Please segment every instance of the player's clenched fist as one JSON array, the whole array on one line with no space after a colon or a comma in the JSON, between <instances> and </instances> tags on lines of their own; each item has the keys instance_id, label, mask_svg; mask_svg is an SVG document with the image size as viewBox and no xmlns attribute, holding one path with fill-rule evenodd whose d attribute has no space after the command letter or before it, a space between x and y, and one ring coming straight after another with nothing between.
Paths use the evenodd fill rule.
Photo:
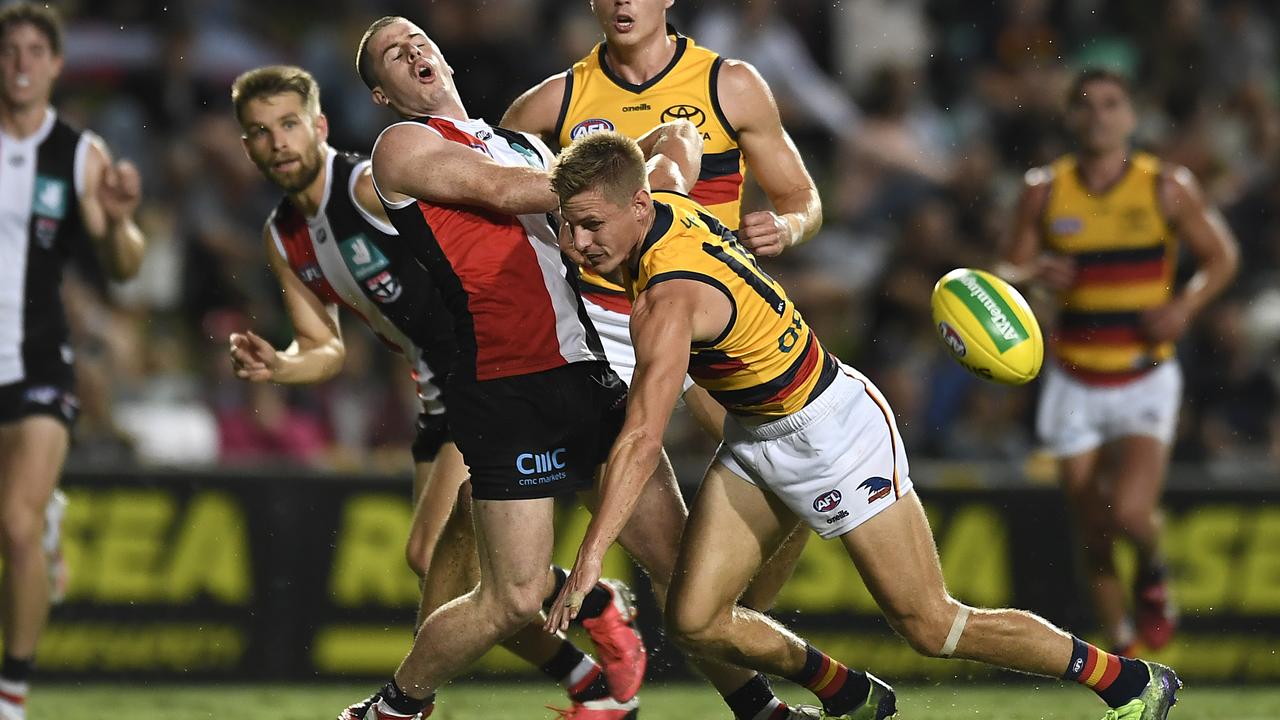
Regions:
<instances>
[{"instance_id":1,"label":"player's clenched fist","mask_svg":"<svg viewBox=\"0 0 1280 720\"><path fill-rule=\"evenodd\" d=\"M231 333L230 338L230 352L233 369L237 377L253 382L265 382L271 380L281 364L274 346L250 330L244 333Z\"/></svg>"},{"instance_id":2,"label":"player's clenched fist","mask_svg":"<svg viewBox=\"0 0 1280 720\"><path fill-rule=\"evenodd\" d=\"M744 216L738 233L740 242L753 254L763 257L776 256L796 242L796 230L788 220L770 211L757 211Z\"/></svg>"}]
</instances>

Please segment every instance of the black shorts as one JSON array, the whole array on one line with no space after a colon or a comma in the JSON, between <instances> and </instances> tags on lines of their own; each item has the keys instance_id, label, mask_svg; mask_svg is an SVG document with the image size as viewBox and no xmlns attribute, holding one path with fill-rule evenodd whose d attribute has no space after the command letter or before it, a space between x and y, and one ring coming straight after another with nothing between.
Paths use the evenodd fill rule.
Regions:
<instances>
[{"instance_id":1,"label":"black shorts","mask_svg":"<svg viewBox=\"0 0 1280 720\"><path fill-rule=\"evenodd\" d=\"M79 415L80 409L79 399L75 391L75 380L73 368L66 363L57 362L47 364L36 372L29 372L27 377L17 382L0 385L0 424L15 423L29 416L46 415L59 420L70 430Z\"/></svg>"},{"instance_id":2,"label":"black shorts","mask_svg":"<svg viewBox=\"0 0 1280 720\"><path fill-rule=\"evenodd\" d=\"M604 462L625 418L627 387L604 361L574 363L547 371L474 383L458 383L449 394L449 416L453 437L470 469L473 498L491 500L543 498L592 488L596 468Z\"/></svg>"},{"instance_id":3,"label":"black shorts","mask_svg":"<svg viewBox=\"0 0 1280 720\"><path fill-rule=\"evenodd\" d=\"M436 459L442 446L451 439L447 413L431 414L424 412L418 415L416 426L416 432L415 439L412 445L412 455L415 463L432 462Z\"/></svg>"}]
</instances>

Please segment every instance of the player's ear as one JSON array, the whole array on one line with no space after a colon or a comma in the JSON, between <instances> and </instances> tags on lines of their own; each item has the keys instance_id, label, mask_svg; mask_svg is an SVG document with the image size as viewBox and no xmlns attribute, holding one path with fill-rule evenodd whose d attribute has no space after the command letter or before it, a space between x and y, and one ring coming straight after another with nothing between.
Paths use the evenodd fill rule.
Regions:
<instances>
[{"instance_id":1,"label":"player's ear","mask_svg":"<svg viewBox=\"0 0 1280 720\"><path fill-rule=\"evenodd\" d=\"M634 193L631 204L632 211L637 220L643 220L645 214L652 203L651 197L647 188L641 187Z\"/></svg>"},{"instance_id":2,"label":"player's ear","mask_svg":"<svg viewBox=\"0 0 1280 720\"><path fill-rule=\"evenodd\" d=\"M674 4L674 0L665 0L664 5L664 9L669 10Z\"/></svg>"},{"instance_id":3,"label":"player's ear","mask_svg":"<svg viewBox=\"0 0 1280 720\"><path fill-rule=\"evenodd\" d=\"M371 94L373 102L378 105L383 106L389 105L389 100L383 92L380 86L377 86L372 89Z\"/></svg>"},{"instance_id":4,"label":"player's ear","mask_svg":"<svg viewBox=\"0 0 1280 720\"><path fill-rule=\"evenodd\" d=\"M316 118L314 123L317 139L321 142L327 141L329 127L327 117L324 113L319 113Z\"/></svg>"}]
</instances>

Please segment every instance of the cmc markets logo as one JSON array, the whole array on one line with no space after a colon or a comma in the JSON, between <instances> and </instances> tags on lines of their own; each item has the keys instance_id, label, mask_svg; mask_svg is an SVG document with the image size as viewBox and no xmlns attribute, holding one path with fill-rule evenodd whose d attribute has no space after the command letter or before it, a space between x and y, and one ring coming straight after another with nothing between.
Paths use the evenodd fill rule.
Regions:
<instances>
[{"instance_id":1,"label":"cmc markets logo","mask_svg":"<svg viewBox=\"0 0 1280 720\"><path fill-rule=\"evenodd\" d=\"M596 132L607 131L612 131L616 128L610 120L599 118L590 118L580 122L573 127L570 134L571 139L575 140L585 135Z\"/></svg>"},{"instance_id":2,"label":"cmc markets logo","mask_svg":"<svg viewBox=\"0 0 1280 720\"><path fill-rule=\"evenodd\" d=\"M696 106L685 104L678 104L666 108L661 114L660 118L662 122L666 122L683 119L688 120L698 127L700 127L705 123L706 115L704 111Z\"/></svg>"},{"instance_id":3,"label":"cmc markets logo","mask_svg":"<svg viewBox=\"0 0 1280 720\"><path fill-rule=\"evenodd\" d=\"M833 510L839 505L842 499L841 493L834 489L819 496L813 501L812 506L816 512L823 513Z\"/></svg>"},{"instance_id":4,"label":"cmc markets logo","mask_svg":"<svg viewBox=\"0 0 1280 720\"><path fill-rule=\"evenodd\" d=\"M946 321L939 322L939 332L941 337L944 342L953 352L958 357L964 357L967 353L967 348L960 334L950 325Z\"/></svg>"},{"instance_id":5,"label":"cmc markets logo","mask_svg":"<svg viewBox=\"0 0 1280 720\"><path fill-rule=\"evenodd\" d=\"M566 451L565 447L536 453L523 453L517 456L515 464L517 469L522 475L529 476L545 473L554 473L546 477L534 478L536 484L563 478L566 474L562 472L557 473L553 471L561 470L566 467L566 463L562 458ZM520 483L525 484L524 479Z\"/></svg>"}]
</instances>

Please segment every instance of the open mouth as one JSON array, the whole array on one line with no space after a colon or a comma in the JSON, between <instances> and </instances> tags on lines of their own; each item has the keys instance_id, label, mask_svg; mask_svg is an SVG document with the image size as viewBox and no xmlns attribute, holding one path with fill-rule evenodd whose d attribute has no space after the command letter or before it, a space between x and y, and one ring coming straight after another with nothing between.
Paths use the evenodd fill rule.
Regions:
<instances>
[{"instance_id":1,"label":"open mouth","mask_svg":"<svg viewBox=\"0 0 1280 720\"><path fill-rule=\"evenodd\" d=\"M619 14L615 16L613 24L615 28L619 33L626 33L633 29L634 25L634 18L627 14Z\"/></svg>"},{"instance_id":2,"label":"open mouth","mask_svg":"<svg viewBox=\"0 0 1280 720\"><path fill-rule=\"evenodd\" d=\"M429 82L434 78L435 74L434 70L430 63L424 60L419 62L415 67L415 73L419 80L423 82Z\"/></svg>"},{"instance_id":3,"label":"open mouth","mask_svg":"<svg viewBox=\"0 0 1280 720\"><path fill-rule=\"evenodd\" d=\"M300 159L295 157L276 161L272 165L272 169L279 173L288 173L297 170L300 166Z\"/></svg>"},{"instance_id":4,"label":"open mouth","mask_svg":"<svg viewBox=\"0 0 1280 720\"><path fill-rule=\"evenodd\" d=\"M21 88L28 88L31 84L31 80L29 76L23 72L15 76L15 84Z\"/></svg>"}]
</instances>

